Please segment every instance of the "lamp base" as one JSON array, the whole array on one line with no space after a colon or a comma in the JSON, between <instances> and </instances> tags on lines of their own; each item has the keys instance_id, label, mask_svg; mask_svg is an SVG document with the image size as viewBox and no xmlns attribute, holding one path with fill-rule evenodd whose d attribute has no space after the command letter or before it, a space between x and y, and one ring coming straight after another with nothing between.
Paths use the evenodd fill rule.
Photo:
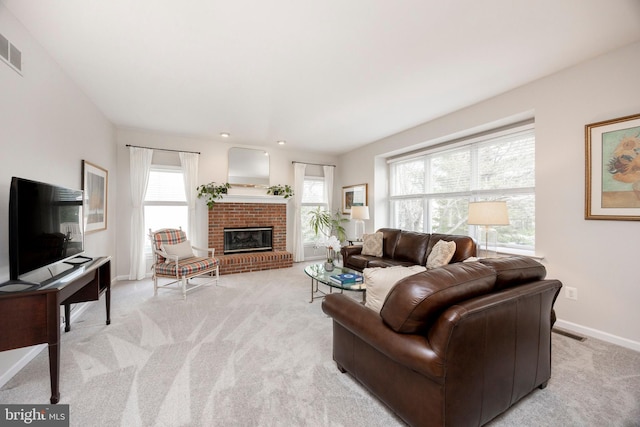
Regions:
<instances>
[{"instance_id":1,"label":"lamp base","mask_svg":"<svg viewBox=\"0 0 640 427\"><path fill-rule=\"evenodd\" d=\"M364 233L365 229L365 225L363 220L356 219L355 222L355 231L354 235L356 240L362 240Z\"/></svg>"},{"instance_id":2,"label":"lamp base","mask_svg":"<svg viewBox=\"0 0 640 427\"><path fill-rule=\"evenodd\" d=\"M497 231L493 228L488 227L490 226L482 226L477 240L479 242L478 249L478 257L483 258L493 258L497 257Z\"/></svg>"}]
</instances>

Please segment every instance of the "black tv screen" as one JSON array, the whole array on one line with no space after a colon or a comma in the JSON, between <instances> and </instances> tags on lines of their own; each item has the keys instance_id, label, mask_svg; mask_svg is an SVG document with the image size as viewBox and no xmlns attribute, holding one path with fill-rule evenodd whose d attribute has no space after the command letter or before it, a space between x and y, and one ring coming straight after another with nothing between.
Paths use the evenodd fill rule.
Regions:
<instances>
[{"instance_id":1,"label":"black tv screen","mask_svg":"<svg viewBox=\"0 0 640 427\"><path fill-rule=\"evenodd\" d=\"M76 256L84 251L83 204L83 194L81 190L75 190L54 185L13 177L10 189L9 218L9 240L10 280L17 280L23 275L38 269Z\"/></svg>"}]
</instances>

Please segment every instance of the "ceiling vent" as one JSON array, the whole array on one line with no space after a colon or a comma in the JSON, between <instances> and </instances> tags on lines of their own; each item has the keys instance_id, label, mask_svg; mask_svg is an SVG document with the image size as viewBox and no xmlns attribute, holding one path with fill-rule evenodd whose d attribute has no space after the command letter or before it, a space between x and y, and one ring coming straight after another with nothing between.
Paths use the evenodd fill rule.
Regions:
<instances>
[{"instance_id":1,"label":"ceiling vent","mask_svg":"<svg viewBox=\"0 0 640 427\"><path fill-rule=\"evenodd\" d=\"M8 65L20 74L22 75L22 54L20 50L12 44L11 44L7 38L0 34L0 58Z\"/></svg>"}]
</instances>

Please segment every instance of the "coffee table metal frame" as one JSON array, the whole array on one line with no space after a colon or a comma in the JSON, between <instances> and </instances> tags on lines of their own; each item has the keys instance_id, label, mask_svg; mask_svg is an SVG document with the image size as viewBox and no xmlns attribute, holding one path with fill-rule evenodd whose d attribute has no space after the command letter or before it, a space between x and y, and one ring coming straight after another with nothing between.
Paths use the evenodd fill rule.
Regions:
<instances>
[{"instance_id":1,"label":"coffee table metal frame","mask_svg":"<svg viewBox=\"0 0 640 427\"><path fill-rule=\"evenodd\" d=\"M360 274L359 272L348 268L335 266L332 271L326 271L323 263L308 265L304 270L307 275L311 278L311 300L308 302L312 303L314 299L323 298L327 294L317 287L321 283L329 287L329 293L332 293L333 288L340 289L341 293L345 290L349 291L362 292L362 304L366 303L366 287L364 283L358 283L338 284L329 280L329 276L343 273L352 274ZM318 293L323 295L314 295Z\"/></svg>"}]
</instances>

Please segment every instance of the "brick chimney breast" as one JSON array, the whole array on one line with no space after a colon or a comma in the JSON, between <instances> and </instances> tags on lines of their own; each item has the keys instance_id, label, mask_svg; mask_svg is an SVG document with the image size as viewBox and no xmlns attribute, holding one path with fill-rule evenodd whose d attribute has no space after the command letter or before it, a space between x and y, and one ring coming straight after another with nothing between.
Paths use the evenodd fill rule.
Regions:
<instances>
[{"instance_id":1,"label":"brick chimney breast","mask_svg":"<svg viewBox=\"0 0 640 427\"><path fill-rule=\"evenodd\" d=\"M215 203L208 213L209 228L208 233L208 247L215 248L215 256L220 260L220 274L225 274L291 267L293 263L292 254L286 251L286 204L262 203ZM223 255L224 245L224 228L240 228L241 227L273 227L273 252L268 252Z\"/></svg>"}]
</instances>

